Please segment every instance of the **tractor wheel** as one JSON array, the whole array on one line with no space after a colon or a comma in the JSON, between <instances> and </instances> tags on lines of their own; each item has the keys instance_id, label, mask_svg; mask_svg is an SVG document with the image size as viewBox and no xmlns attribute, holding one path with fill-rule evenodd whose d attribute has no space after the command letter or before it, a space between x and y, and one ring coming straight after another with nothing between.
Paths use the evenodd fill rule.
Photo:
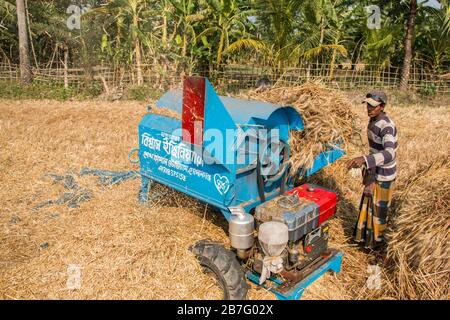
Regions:
<instances>
[{"instance_id":1,"label":"tractor wheel","mask_svg":"<svg viewBox=\"0 0 450 320\"><path fill-rule=\"evenodd\" d=\"M238 262L234 253L224 248L221 244L202 240L190 248L190 249L198 259L205 272L206 273L212 275L217 281L223 292L223 300L242 300L246 299L248 289L249 289L243 270Z\"/></svg>"}]
</instances>

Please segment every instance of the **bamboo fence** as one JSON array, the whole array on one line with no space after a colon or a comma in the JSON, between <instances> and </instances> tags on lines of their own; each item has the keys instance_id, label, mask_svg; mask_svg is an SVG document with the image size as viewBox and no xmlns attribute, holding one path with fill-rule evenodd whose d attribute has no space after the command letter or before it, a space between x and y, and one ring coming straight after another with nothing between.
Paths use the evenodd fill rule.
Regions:
<instances>
[{"instance_id":1,"label":"bamboo fence","mask_svg":"<svg viewBox=\"0 0 450 320\"><path fill-rule=\"evenodd\" d=\"M232 64L222 66L216 70L197 70L196 74L206 76L216 85L225 91L236 91L255 88L259 80L264 77L270 80L271 84L290 86L298 85L311 80L320 80L330 86L345 90L357 89L373 87L388 89L395 89L400 85L401 69L397 67L387 67L383 68L377 65L343 63L334 65L332 70L330 64L304 63L297 67L287 67L276 70L270 67ZM97 81L107 90L119 87L123 88L137 84L136 71L131 67L116 67L104 65L86 68L76 67L65 68L62 64L50 67L44 65L32 68L34 82L64 84L71 86L83 86L88 82ZM430 90L435 94L441 95L450 94L450 74L437 74L430 72L419 62L412 64L409 85L409 89L418 92ZM143 84L158 89L165 89L180 85L183 73L175 68L162 67L158 65L144 64L142 68L143 74ZM18 83L20 79L20 70L18 65L0 62L0 82Z\"/></svg>"}]
</instances>

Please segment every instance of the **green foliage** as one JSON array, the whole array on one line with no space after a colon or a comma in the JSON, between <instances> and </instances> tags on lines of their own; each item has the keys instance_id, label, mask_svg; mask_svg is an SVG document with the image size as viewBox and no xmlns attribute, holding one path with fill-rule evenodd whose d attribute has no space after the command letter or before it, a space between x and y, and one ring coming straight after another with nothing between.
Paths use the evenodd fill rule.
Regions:
<instances>
[{"instance_id":1,"label":"green foliage","mask_svg":"<svg viewBox=\"0 0 450 320\"><path fill-rule=\"evenodd\" d=\"M125 99L142 101L153 100L159 98L162 94L161 90L157 90L148 86L135 86L128 88L126 92L124 97Z\"/></svg>"},{"instance_id":2,"label":"green foliage","mask_svg":"<svg viewBox=\"0 0 450 320\"><path fill-rule=\"evenodd\" d=\"M427 97L432 97L436 96L436 94L437 88L435 84L426 84L419 92L420 94Z\"/></svg>"},{"instance_id":3,"label":"green foliage","mask_svg":"<svg viewBox=\"0 0 450 320\"><path fill-rule=\"evenodd\" d=\"M371 0L160 0L132 0L82 1L93 4L93 9L82 15L81 30L69 30L66 24L69 16L66 12L69 5L77 2L69 0L50 0L46 1L27 1L33 51L32 60L40 64L61 63L64 51L69 50L69 64L83 67L87 70L102 63L125 68L137 68L142 64L156 64L155 71L164 75L168 65L184 72L209 69L220 69L222 63L232 62L268 65L275 70L283 65L295 66L304 61L312 63L337 63L350 60L354 63L359 62L384 66L401 66L403 61L404 41L409 1ZM434 9L421 4L417 14L414 46L415 58L423 61L424 65L434 72L445 72L450 66L450 10L448 0L440 0L441 9ZM0 0L0 60L18 64L18 49L15 4L15 0ZM381 30L372 30L367 27L368 14L365 8L370 5L378 5L382 11Z\"/></svg>"},{"instance_id":4,"label":"green foliage","mask_svg":"<svg viewBox=\"0 0 450 320\"><path fill-rule=\"evenodd\" d=\"M450 58L450 6L448 5L448 1L441 1L443 8L440 10L434 8L426 7L419 11L418 21L419 27L416 32L416 46L419 50L417 56L427 62L433 71L447 71Z\"/></svg>"}]
</instances>

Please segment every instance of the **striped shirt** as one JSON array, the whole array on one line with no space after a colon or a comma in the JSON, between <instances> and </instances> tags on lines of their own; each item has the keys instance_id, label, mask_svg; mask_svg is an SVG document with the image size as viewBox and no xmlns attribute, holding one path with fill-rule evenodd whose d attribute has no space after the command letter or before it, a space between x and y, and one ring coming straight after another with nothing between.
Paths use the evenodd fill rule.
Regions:
<instances>
[{"instance_id":1,"label":"striped shirt","mask_svg":"<svg viewBox=\"0 0 450 320\"><path fill-rule=\"evenodd\" d=\"M367 133L368 133L368 140L371 154L364 156L367 168L375 170L375 177L377 181L393 181L396 177L397 166L396 161L396 152L398 144L397 141L397 130L394 122L383 112L376 119L369 122Z\"/></svg>"}]
</instances>

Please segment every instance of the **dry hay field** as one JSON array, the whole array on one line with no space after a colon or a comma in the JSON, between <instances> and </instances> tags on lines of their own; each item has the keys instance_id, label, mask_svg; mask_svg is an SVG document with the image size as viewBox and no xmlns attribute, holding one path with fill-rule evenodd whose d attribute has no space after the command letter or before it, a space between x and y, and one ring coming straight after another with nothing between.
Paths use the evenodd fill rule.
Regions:
<instances>
[{"instance_id":1,"label":"dry hay field","mask_svg":"<svg viewBox=\"0 0 450 320\"><path fill-rule=\"evenodd\" d=\"M161 186L156 189L161 195L145 207L136 202L140 184L139 178L110 186L99 185L97 177L76 175L85 167L120 171L138 170L127 158L128 151L137 146L137 126L149 103L126 101L113 103L100 101L0 101L0 299L202 299L215 298L214 285L203 273L188 248L198 240L208 238L227 243L226 223L220 215L195 201ZM394 101L387 110L397 124L399 132L399 175L396 194L398 212L406 212L397 219L393 219L393 244L389 261L381 267L381 287L373 290L367 286L369 264L372 256L351 245L349 239L356 217L356 212L361 190L359 179L346 172L343 160L327 168L315 179L339 192L340 200L337 216L332 220L331 245L345 252L341 274L327 274L306 290L303 299L396 299L401 298L448 299L449 261L448 243L449 211L449 184L450 108L448 99L441 99L430 106L428 101L406 106ZM69 192L60 181L55 181L49 174L72 174L76 183L87 198L74 208L54 200ZM77 289L67 287L71 264L81 267L81 286ZM350 94L352 108L365 128L367 118L359 96ZM439 212L439 226L419 225L413 216L423 212L429 217ZM253 285L248 295L250 299L273 299L275 295ZM409 256L396 257L397 252L417 251L416 246L425 248L414 257L417 261L415 268L408 263ZM441 244L428 247L424 244L430 238L440 238ZM355 148L353 156L365 149L363 145ZM39 208L35 206L49 200L55 201ZM437 270L428 268L430 258ZM424 200L430 197L435 208ZM417 231L418 237L410 236Z\"/></svg>"}]
</instances>

